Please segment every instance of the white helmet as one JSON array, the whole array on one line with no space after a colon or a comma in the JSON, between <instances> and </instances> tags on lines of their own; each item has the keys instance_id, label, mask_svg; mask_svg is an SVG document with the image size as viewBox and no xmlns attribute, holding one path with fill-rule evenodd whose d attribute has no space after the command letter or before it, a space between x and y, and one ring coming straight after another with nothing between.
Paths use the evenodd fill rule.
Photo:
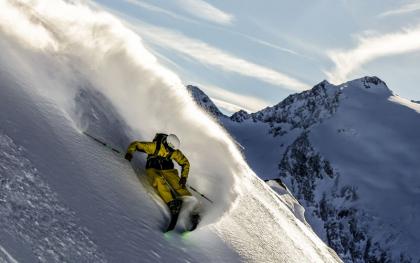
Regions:
<instances>
[{"instance_id":1,"label":"white helmet","mask_svg":"<svg viewBox=\"0 0 420 263\"><path fill-rule=\"evenodd\" d=\"M176 135L172 134L171 134L167 136L166 141L168 145L169 146L174 149L178 149L180 145L180 141Z\"/></svg>"}]
</instances>

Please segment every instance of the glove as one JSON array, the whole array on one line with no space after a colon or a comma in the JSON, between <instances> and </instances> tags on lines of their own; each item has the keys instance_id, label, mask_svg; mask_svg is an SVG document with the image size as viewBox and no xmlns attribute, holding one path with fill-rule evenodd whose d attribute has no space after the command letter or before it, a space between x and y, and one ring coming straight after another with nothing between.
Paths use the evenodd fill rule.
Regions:
<instances>
[{"instance_id":1,"label":"glove","mask_svg":"<svg viewBox=\"0 0 420 263\"><path fill-rule=\"evenodd\" d=\"M133 155L132 154L127 152L128 153L126 153L124 158L129 161L131 161L133 157Z\"/></svg>"},{"instance_id":2,"label":"glove","mask_svg":"<svg viewBox=\"0 0 420 263\"><path fill-rule=\"evenodd\" d=\"M186 177L181 177L179 181L179 183L184 189L186 187L186 183L187 179Z\"/></svg>"}]
</instances>

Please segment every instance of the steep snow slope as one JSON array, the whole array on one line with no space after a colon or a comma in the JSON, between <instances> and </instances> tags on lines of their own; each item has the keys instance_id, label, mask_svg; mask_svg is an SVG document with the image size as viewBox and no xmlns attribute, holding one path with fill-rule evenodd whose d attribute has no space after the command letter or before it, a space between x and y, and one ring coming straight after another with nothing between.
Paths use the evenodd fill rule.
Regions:
<instances>
[{"instance_id":1,"label":"steep snow slope","mask_svg":"<svg viewBox=\"0 0 420 263\"><path fill-rule=\"evenodd\" d=\"M140 38L106 13L97 13L74 0L70 3L59 1L10 1L0 1L0 119L2 124L0 130L0 261L13 262L60 262L64 261L85 262L226 262L340 262L338 258L290 208L291 201L286 202L255 176L242 157L235 144L219 125L196 107L176 75L161 67L153 56L142 46ZM87 130L123 150L132 139L151 139L156 131L175 132L182 139L182 148L192 163L189 182L214 200L214 206L203 201L203 219L199 229L187 235L172 234L163 235L160 230L167 221L165 208L144 180L144 156L138 155L133 165L137 172L122 158L83 135L80 130Z\"/></svg>"},{"instance_id":2,"label":"steep snow slope","mask_svg":"<svg viewBox=\"0 0 420 263\"><path fill-rule=\"evenodd\" d=\"M347 262L418 262L420 258L418 247L420 243L419 235L420 165L418 161L420 156L420 109L419 105L394 95L383 81L375 77L366 77L337 86L332 85L325 81L317 85L311 90L292 95L277 105L252 114L240 112L229 118L222 118L223 124L244 148L244 152L252 168L266 179L280 176L295 195L305 207L308 221L320 236Z\"/></svg>"}]
</instances>

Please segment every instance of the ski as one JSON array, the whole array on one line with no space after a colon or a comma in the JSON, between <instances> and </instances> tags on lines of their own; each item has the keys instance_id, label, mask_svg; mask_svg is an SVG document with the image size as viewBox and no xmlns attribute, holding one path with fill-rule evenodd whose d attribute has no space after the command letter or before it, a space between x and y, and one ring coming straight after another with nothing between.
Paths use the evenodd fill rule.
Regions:
<instances>
[{"instance_id":1,"label":"ski","mask_svg":"<svg viewBox=\"0 0 420 263\"><path fill-rule=\"evenodd\" d=\"M189 220L190 220L190 224L187 229L179 231L182 233L182 234L194 231L198 226L198 225L201 220L201 218L199 214L191 214ZM177 225L179 216L179 212L178 214L171 215L171 219L170 223L165 231L164 230L165 233L170 231L174 230L176 225Z\"/></svg>"},{"instance_id":2,"label":"ski","mask_svg":"<svg viewBox=\"0 0 420 263\"><path fill-rule=\"evenodd\" d=\"M192 212L188 212L187 221L188 222L181 222L182 227L178 228L178 232L183 233L194 231L197 227L201 220L201 217L198 211L190 211ZM164 233L174 230L180 218L181 213L182 215L181 208L183 203L180 202L178 208L179 209L174 209L171 213L171 217L170 222ZM181 199L177 199L178 202Z\"/></svg>"}]
</instances>

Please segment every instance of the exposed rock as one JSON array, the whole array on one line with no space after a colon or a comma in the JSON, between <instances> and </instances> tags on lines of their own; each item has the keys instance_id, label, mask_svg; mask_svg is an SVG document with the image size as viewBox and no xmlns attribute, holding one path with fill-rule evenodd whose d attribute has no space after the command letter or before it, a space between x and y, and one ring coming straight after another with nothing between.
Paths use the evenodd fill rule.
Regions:
<instances>
[{"instance_id":1,"label":"exposed rock","mask_svg":"<svg viewBox=\"0 0 420 263\"><path fill-rule=\"evenodd\" d=\"M243 122L243 121L251 118L251 115L246 112L247 111L241 110L233 114L230 118L232 121L239 122Z\"/></svg>"}]
</instances>

